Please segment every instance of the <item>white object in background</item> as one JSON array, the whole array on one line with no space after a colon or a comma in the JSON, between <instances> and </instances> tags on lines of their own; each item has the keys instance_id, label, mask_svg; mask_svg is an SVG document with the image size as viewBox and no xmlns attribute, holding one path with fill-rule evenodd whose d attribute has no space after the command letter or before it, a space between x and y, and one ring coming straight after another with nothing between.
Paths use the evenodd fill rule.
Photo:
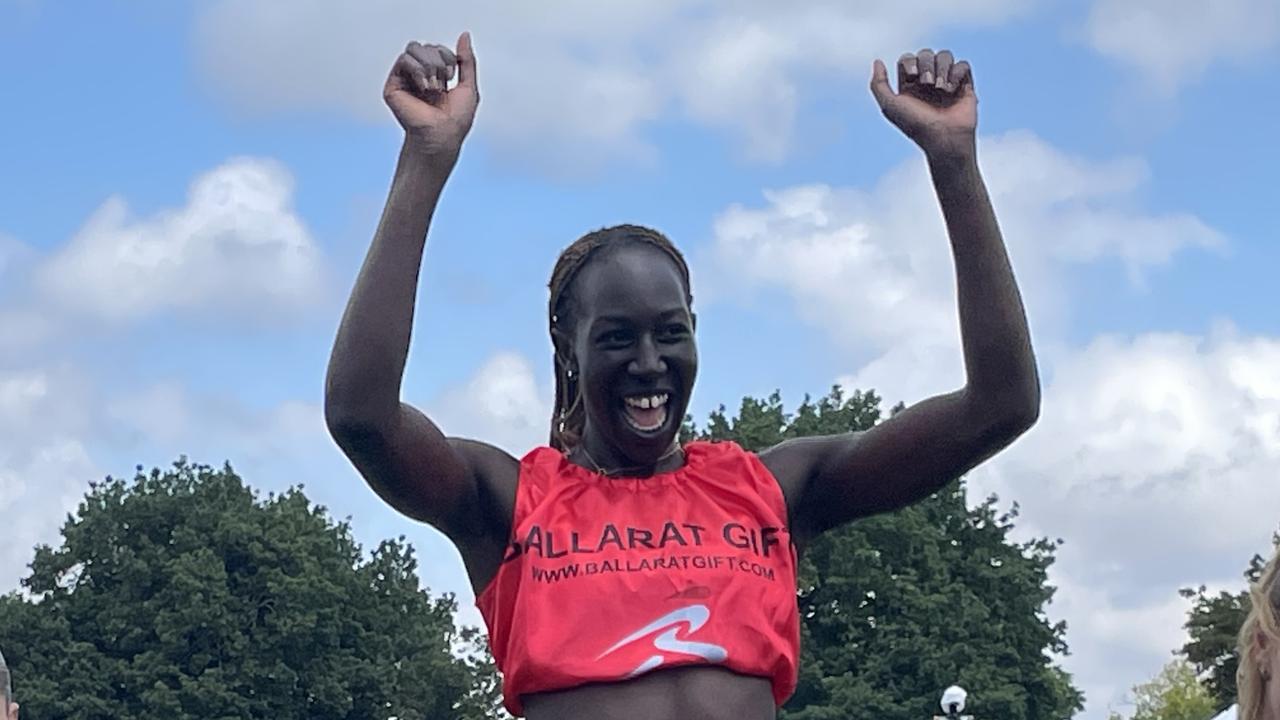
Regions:
<instances>
[{"instance_id":1,"label":"white object in background","mask_svg":"<svg viewBox=\"0 0 1280 720\"><path fill-rule=\"evenodd\" d=\"M949 715L957 715L964 710L967 696L967 692L963 688L954 685L947 688L942 695L941 704L942 710Z\"/></svg>"},{"instance_id":2,"label":"white object in background","mask_svg":"<svg viewBox=\"0 0 1280 720\"><path fill-rule=\"evenodd\" d=\"M1238 714L1238 706L1234 704L1218 715L1211 719L1213 720L1237 720Z\"/></svg>"}]
</instances>

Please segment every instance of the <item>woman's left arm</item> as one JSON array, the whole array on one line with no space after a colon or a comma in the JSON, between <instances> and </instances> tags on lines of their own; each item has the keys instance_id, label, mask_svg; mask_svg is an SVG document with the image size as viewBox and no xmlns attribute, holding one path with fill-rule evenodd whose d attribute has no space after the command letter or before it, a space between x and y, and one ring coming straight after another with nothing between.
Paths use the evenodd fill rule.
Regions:
<instances>
[{"instance_id":1,"label":"woman's left arm","mask_svg":"<svg viewBox=\"0 0 1280 720\"><path fill-rule=\"evenodd\" d=\"M1039 414L1040 387L1023 306L990 199L978 168L976 149L976 96L968 63L954 62L950 52L923 51L901 57L898 64L899 92L892 91L884 64L876 60L870 89L887 118L924 151L946 224L954 258L966 382L962 389L920 401L863 433L792 440L762 454L762 459L777 473L789 500L793 535L810 537L855 518L896 509L928 496L1011 443L1034 424Z\"/></svg>"}]
</instances>

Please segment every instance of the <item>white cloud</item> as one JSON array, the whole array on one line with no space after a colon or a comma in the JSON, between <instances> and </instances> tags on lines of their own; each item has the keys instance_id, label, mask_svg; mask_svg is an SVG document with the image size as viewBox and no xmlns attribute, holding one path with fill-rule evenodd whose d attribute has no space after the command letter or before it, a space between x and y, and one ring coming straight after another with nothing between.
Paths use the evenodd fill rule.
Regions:
<instances>
[{"instance_id":1,"label":"white cloud","mask_svg":"<svg viewBox=\"0 0 1280 720\"><path fill-rule=\"evenodd\" d=\"M231 312L254 318L305 308L319 298L322 285L321 259L313 240L292 207L293 181L286 169L274 161L237 157L202 175L192 183L185 207L160 211L146 218L131 218L124 200L113 196L94 212L70 242L40 267L35 278L38 291L69 311L114 321L132 319L169 310Z\"/></svg>"},{"instance_id":2,"label":"white cloud","mask_svg":"<svg viewBox=\"0 0 1280 720\"><path fill-rule=\"evenodd\" d=\"M0 308L0 338L4 338L4 342L0 344L0 359L24 357L35 348L47 343L55 334L58 326L44 313L29 309L12 309Z\"/></svg>"},{"instance_id":3,"label":"white cloud","mask_svg":"<svg viewBox=\"0 0 1280 720\"><path fill-rule=\"evenodd\" d=\"M923 348L941 348L950 364L959 341L955 305L954 271L941 215L923 161L915 157L887 173L871 190L814 185L765 192L764 207L731 206L716 219L714 284L749 292L758 287L781 287L794 297L798 313L843 344L897 354L919 355ZM1066 155L1026 132L1015 132L981 142L982 165L1024 296L1040 332L1059 325L1066 308L1061 270L1072 265L1104 259L1120 262L1137 284L1149 267L1167 263L1175 252L1187 248L1219 248L1225 244L1221 235L1196 218L1183 214L1149 215L1134 207L1134 196L1148 176L1145 166L1135 159L1094 162Z\"/></svg>"},{"instance_id":4,"label":"white cloud","mask_svg":"<svg viewBox=\"0 0 1280 720\"><path fill-rule=\"evenodd\" d=\"M507 352L494 355L463 385L448 391L429 405L427 411L443 432L450 435L475 438L494 444L518 458L535 446L545 445L548 441L552 400L550 388L539 385L529 362L521 355Z\"/></svg>"},{"instance_id":5,"label":"white cloud","mask_svg":"<svg viewBox=\"0 0 1280 720\"><path fill-rule=\"evenodd\" d=\"M1247 558L1266 549L1270 534L1280 526L1280 359L1280 338L1242 337L1226 325L1207 338L1176 334L1147 334L1132 338L1102 338L1060 361L1052 382L1046 387L1041 422L1011 448L974 473L975 488L1021 502L1025 533L1041 533L1067 540L1052 577L1063 589L1054 611L1067 619L1073 655L1064 663L1091 692L1091 710L1118 700L1131 686L1152 676L1183 641L1187 604L1175 591L1204 584L1240 589Z\"/></svg>"},{"instance_id":6,"label":"white cloud","mask_svg":"<svg viewBox=\"0 0 1280 720\"><path fill-rule=\"evenodd\" d=\"M32 548L39 543L54 543L65 514L75 508L89 481L102 477L81 439L91 423L89 407L95 396L86 378L67 365L47 368L27 368L0 372L0 470L0 527L4 528L0 542L0 593L14 588L31 559Z\"/></svg>"},{"instance_id":7,"label":"white cloud","mask_svg":"<svg viewBox=\"0 0 1280 720\"><path fill-rule=\"evenodd\" d=\"M1170 96L1179 89L1200 79L1217 62L1238 66L1261 57L1280 42L1280 5L1273 0L1215 0L1209 3L1198 0L1095 0L1085 27L1088 41L1098 52L1115 60L1125 69L1132 70L1158 95Z\"/></svg>"},{"instance_id":8,"label":"white cloud","mask_svg":"<svg viewBox=\"0 0 1280 720\"><path fill-rule=\"evenodd\" d=\"M872 108L863 88L874 56L889 59L934 40L942 29L1000 24L1028 11L1034 0L984 0L962 6L941 0L923 0L914 4L813 2L798 8L760 0L735 3L730 11L706 0L626 0L604 4L575 0L554 0L533 5L497 0L481 0L465 5L428 6L408 0L385 0L357 5L333 1L256 3L251 0L222 0L208 7L195 28L199 62L216 93L242 112L268 112L297 109L336 110L391 124L380 98L381 84L396 54L410 39L451 44L463 28L473 31L483 98L477 128L500 147L505 157L519 157L561 173L616 159L646 160L654 153L641 132L646 124L671 112L738 135L744 154L759 160L778 160L787 152L802 86L811 78L849 82Z\"/></svg>"},{"instance_id":9,"label":"white cloud","mask_svg":"<svg viewBox=\"0 0 1280 720\"><path fill-rule=\"evenodd\" d=\"M225 398L212 397L207 404L193 403L179 381L163 382L142 390L127 386L108 364L89 368L70 360L73 341L83 334L86 319L129 320L168 310L252 313L255 318L297 309L314 299L320 286L320 254L291 207L292 180L282 167L270 161L237 158L194 180L186 206L131 220L120 197L108 200L60 250L46 256L8 236L0 235L0 457L0 524L4 529L0 552L0 593L17 586L35 543L56 543L58 529L92 482L108 473L132 469L144 451L164 466L182 453L221 452L253 464L288 455L288 447L301 444L300 417L307 415L305 404L288 404L258 414ZM101 340L104 350L121 339L108 332ZM312 408L320 436L324 433L318 410Z\"/></svg>"},{"instance_id":10,"label":"white cloud","mask_svg":"<svg viewBox=\"0 0 1280 720\"><path fill-rule=\"evenodd\" d=\"M1226 326L1209 338L1175 334L1146 334L1130 339L1104 337L1061 360L1045 393L1043 418L1031 432L978 475L986 485L1029 498L1024 507L1041 509L1036 522L1057 534L1071 532L1072 544L1099 558L1124 546L1119 565L1095 562L1081 580L1104 583L1137 578L1190 581L1213 570L1216 562L1235 553L1241 568L1254 547L1280 522L1280 351L1280 338L1242 337ZM1139 535L1142 543L1128 542Z\"/></svg>"}]
</instances>

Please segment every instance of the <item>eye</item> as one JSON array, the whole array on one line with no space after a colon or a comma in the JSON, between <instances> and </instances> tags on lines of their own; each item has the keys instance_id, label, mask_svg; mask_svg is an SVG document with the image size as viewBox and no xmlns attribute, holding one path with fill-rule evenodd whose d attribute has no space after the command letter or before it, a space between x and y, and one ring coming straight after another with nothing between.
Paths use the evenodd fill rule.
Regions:
<instances>
[{"instance_id":1,"label":"eye","mask_svg":"<svg viewBox=\"0 0 1280 720\"><path fill-rule=\"evenodd\" d=\"M630 331L622 329L615 329L606 331L599 334L596 339L599 344L609 347L617 347L624 346L630 342L632 338Z\"/></svg>"},{"instance_id":2,"label":"eye","mask_svg":"<svg viewBox=\"0 0 1280 720\"><path fill-rule=\"evenodd\" d=\"M684 324L674 323L663 326L659 330L658 336L661 341L668 342L677 342L683 340L688 336L689 332Z\"/></svg>"}]
</instances>

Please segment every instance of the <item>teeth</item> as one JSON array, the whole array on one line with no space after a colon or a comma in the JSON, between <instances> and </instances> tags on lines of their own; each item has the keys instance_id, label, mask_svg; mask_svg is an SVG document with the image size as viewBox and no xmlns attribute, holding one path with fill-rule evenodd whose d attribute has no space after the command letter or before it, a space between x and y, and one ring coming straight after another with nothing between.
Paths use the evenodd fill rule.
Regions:
<instances>
[{"instance_id":1,"label":"teeth","mask_svg":"<svg viewBox=\"0 0 1280 720\"><path fill-rule=\"evenodd\" d=\"M651 409L665 405L669 398L669 394L663 394L640 397L626 397L625 401L627 405L643 409Z\"/></svg>"}]
</instances>

